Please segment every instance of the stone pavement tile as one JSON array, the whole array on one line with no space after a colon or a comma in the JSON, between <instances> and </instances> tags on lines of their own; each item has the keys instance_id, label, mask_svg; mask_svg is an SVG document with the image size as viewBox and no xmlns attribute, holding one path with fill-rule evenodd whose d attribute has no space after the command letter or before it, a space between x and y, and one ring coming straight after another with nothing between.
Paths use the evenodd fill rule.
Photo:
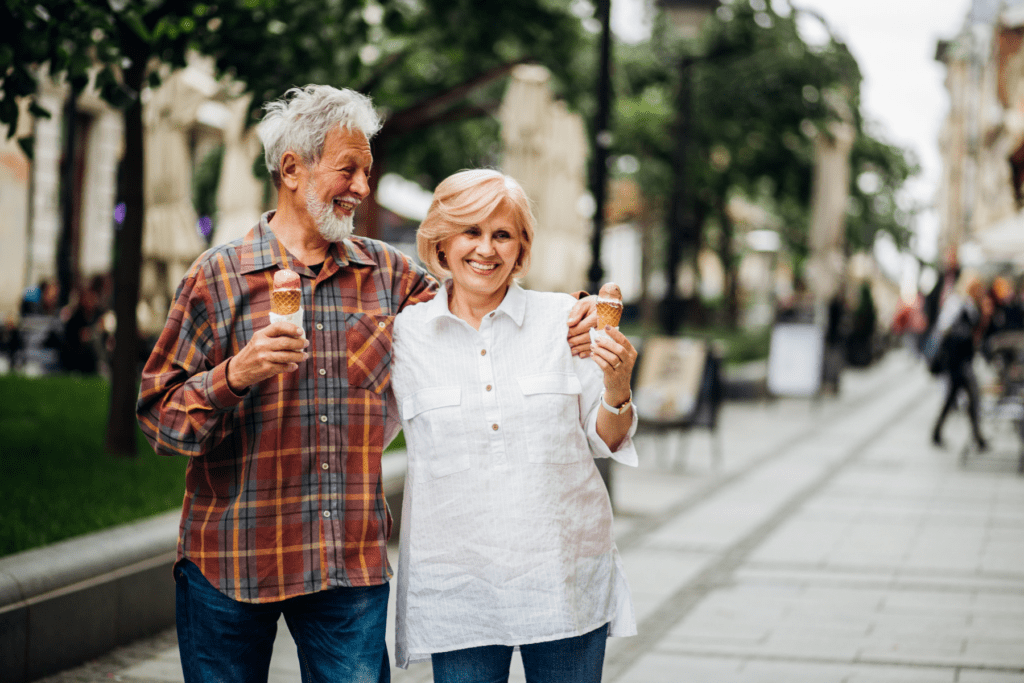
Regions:
<instances>
[{"instance_id":1,"label":"stone pavement tile","mask_svg":"<svg viewBox=\"0 0 1024 683\"><path fill-rule=\"evenodd\" d=\"M921 640L938 639L961 642L969 638L969 615L915 614L898 614L882 613L877 615L870 631L870 638L877 640Z\"/></svg>"},{"instance_id":2,"label":"stone pavement tile","mask_svg":"<svg viewBox=\"0 0 1024 683\"><path fill-rule=\"evenodd\" d=\"M852 666L850 675L845 679L843 683L952 683L957 680L955 667L896 666L882 665Z\"/></svg>"},{"instance_id":3,"label":"stone pavement tile","mask_svg":"<svg viewBox=\"0 0 1024 683\"><path fill-rule=\"evenodd\" d=\"M650 535L648 542L658 545L686 548L723 548L732 545L757 526L814 476L816 469L804 467L794 474L788 463L773 460L720 492L711 499L703 502Z\"/></svg>"},{"instance_id":4,"label":"stone pavement tile","mask_svg":"<svg viewBox=\"0 0 1024 683\"><path fill-rule=\"evenodd\" d=\"M930 666L952 666L964 664L968 661L962 652L964 643L963 639L929 638L920 639L908 637L890 638L877 637L865 642L857 654L857 659L861 661L908 665L919 664Z\"/></svg>"},{"instance_id":5,"label":"stone pavement tile","mask_svg":"<svg viewBox=\"0 0 1024 683\"><path fill-rule=\"evenodd\" d=\"M1008 672L980 669L962 668L959 673L957 683L1024 683L1024 672Z\"/></svg>"},{"instance_id":6,"label":"stone pavement tile","mask_svg":"<svg viewBox=\"0 0 1024 683\"><path fill-rule=\"evenodd\" d=\"M783 562L813 566L821 564L832 552L849 525L847 520L837 519L826 513L811 515L799 515L780 527L750 555L750 562Z\"/></svg>"},{"instance_id":7,"label":"stone pavement tile","mask_svg":"<svg viewBox=\"0 0 1024 683\"><path fill-rule=\"evenodd\" d=\"M184 679L177 647L156 657L124 670L121 677L130 679L134 678L171 683L182 683Z\"/></svg>"},{"instance_id":8,"label":"stone pavement tile","mask_svg":"<svg viewBox=\"0 0 1024 683\"><path fill-rule=\"evenodd\" d=\"M979 593L974 595L970 605L972 613L976 616L980 615L993 616L1011 616L1024 617L1024 585L1021 589L1008 593ZM1024 584L1023 579L1020 584Z\"/></svg>"},{"instance_id":9,"label":"stone pavement tile","mask_svg":"<svg viewBox=\"0 0 1024 683\"><path fill-rule=\"evenodd\" d=\"M964 653L965 661L980 665L1011 667L1024 669L1024 642L1016 638L1006 637L1002 638L989 637L985 638L971 638L967 641Z\"/></svg>"},{"instance_id":10,"label":"stone pavement tile","mask_svg":"<svg viewBox=\"0 0 1024 683\"><path fill-rule=\"evenodd\" d=\"M626 574L632 593L647 593L664 598L673 593L683 584L692 579L708 560L708 555L701 553L686 553L664 548L642 546L628 550L621 555Z\"/></svg>"},{"instance_id":11,"label":"stone pavement tile","mask_svg":"<svg viewBox=\"0 0 1024 683\"><path fill-rule=\"evenodd\" d=\"M999 616L973 615L968 626L967 632L968 638L1007 638L1014 639L1024 644L1024 616Z\"/></svg>"},{"instance_id":12,"label":"stone pavement tile","mask_svg":"<svg viewBox=\"0 0 1024 683\"><path fill-rule=\"evenodd\" d=\"M985 549L977 563L977 569L984 572L1005 573L1020 572L1024 561L1024 546L1017 544L1001 544L999 545L991 545Z\"/></svg>"},{"instance_id":13,"label":"stone pavement tile","mask_svg":"<svg viewBox=\"0 0 1024 683\"><path fill-rule=\"evenodd\" d=\"M658 652L654 652L643 657L613 683L672 683L712 681L716 683L741 683L745 681L738 672L743 662L737 659L691 656L679 656Z\"/></svg>"},{"instance_id":14,"label":"stone pavement tile","mask_svg":"<svg viewBox=\"0 0 1024 683\"><path fill-rule=\"evenodd\" d=\"M887 592L881 607L884 614L898 614L905 615L924 614L934 618L943 615L951 617L965 617L970 614L975 603L975 597L970 591L962 591L932 590L922 588L915 590L895 590Z\"/></svg>"},{"instance_id":15,"label":"stone pavement tile","mask_svg":"<svg viewBox=\"0 0 1024 683\"><path fill-rule=\"evenodd\" d=\"M911 671L906 667L853 665L844 663L794 662L763 660L749 660L742 671L744 683L927 683L953 683L955 679L953 669L914 667Z\"/></svg>"}]
</instances>

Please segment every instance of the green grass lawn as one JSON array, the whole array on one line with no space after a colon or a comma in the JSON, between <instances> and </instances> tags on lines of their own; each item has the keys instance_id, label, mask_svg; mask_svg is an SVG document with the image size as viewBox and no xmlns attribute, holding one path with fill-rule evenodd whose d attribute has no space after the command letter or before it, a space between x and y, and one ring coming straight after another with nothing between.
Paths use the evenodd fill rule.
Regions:
<instances>
[{"instance_id":1,"label":"green grass lawn","mask_svg":"<svg viewBox=\"0 0 1024 683\"><path fill-rule=\"evenodd\" d=\"M53 376L35 378L4 374L0 379L0 549L0 557L181 507L184 491L185 458L157 456L138 431L139 457L119 458L108 455L103 448L109 393L108 383L99 377ZM390 448L404 447L401 434Z\"/></svg>"},{"instance_id":2,"label":"green grass lawn","mask_svg":"<svg viewBox=\"0 0 1024 683\"><path fill-rule=\"evenodd\" d=\"M139 455L135 458L110 457L103 448L110 386L100 377L50 376L40 378L0 375L0 461L4 464L0 482L0 557L115 525L129 522L180 507L183 498L185 459L157 456L138 431Z\"/></svg>"}]
</instances>

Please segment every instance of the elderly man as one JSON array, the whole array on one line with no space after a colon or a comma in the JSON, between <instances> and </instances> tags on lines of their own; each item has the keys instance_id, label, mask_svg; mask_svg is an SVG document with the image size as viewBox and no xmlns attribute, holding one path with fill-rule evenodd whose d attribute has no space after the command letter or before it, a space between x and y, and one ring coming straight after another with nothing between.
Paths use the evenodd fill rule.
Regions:
<instances>
[{"instance_id":1,"label":"elderly man","mask_svg":"<svg viewBox=\"0 0 1024 683\"><path fill-rule=\"evenodd\" d=\"M390 669L384 635L391 569L385 548L392 527L381 481L381 453L398 422L389 386L393 317L406 306L432 299L438 283L402 253L382 242L352 235L354 210L368 195L372 158L369 141L381 124L368 98L352 91L314 85L293 89L269 106L259 129L267 165L278 192L278 204L245 237L205 252L185 275L163 332L144 369L137 411L140 425L158 454L189 456L175 573L179 646L186 681L266 681L278 619L283 615L297 645L304 680L389 681ZM274 274L287 267L300 275L304 329L286 322L269 322ZM570 318L570 344L578 351L589 348L588 328L593 325L590 303L577 305Z\"/></svg>"}]
</instances>

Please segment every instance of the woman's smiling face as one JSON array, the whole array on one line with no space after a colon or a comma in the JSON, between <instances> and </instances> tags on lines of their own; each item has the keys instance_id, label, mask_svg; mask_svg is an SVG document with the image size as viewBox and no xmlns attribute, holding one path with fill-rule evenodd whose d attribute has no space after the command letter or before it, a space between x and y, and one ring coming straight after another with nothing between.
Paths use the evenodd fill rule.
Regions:
<instances>
[{"instance_id":1,"label":"woman's smiling face","mask_svg":"<svg viewBox=\"0 0 1024 683\"><path fill-rule=\"evenodd\" d=\"M486 297L497 294L503 297L521 250L518 230L513 221L511 211L502 203L484 220L443 241L440 248L445 252L448 268L452 274L454 286L469 294Z\"/></svg>"}]
</instances>

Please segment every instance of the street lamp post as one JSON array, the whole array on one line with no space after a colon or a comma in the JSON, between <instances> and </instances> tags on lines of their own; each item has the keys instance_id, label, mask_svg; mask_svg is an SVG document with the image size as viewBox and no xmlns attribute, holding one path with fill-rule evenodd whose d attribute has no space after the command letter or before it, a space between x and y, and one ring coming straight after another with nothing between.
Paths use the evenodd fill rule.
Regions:
<instances>
[{"instance_id":1,"label":"street lamp post","mask_svg":"<svg viewBox=\"0 0 1024 683\"><path fill-rule=\"evenodd\" d=\"M698 248L700 240L699 227L695 223L687 171L689 151L692 79L692 66L699 58L684 52L679 65L680 79L676 105L676 120L674 128L676 146L673 152L673 187L667 223L669 239L666 267L667 292L663 304L662 326L667 334L676 334L682 318L677 288L677 272L679 263L685 251ZM660 0L659 4L672 24L677 38L691 40L697 36L704 21L719 4L719 0Z\"/></svg>"},{"instance_id":2,"label":"street lamp post","mask_svg":"<svg viewBox=\"0 0 1024 683\"><path fill-rule=\"evenodd\" d=\"M601 244L604 222L606 195L608 150L611 143L610 123L611 93L610 75L611 69L611 39L610 12L611 0L599 0L597 4L597 17L601 24L601 32L597 92L597 109L594 125L594 142L591 190L594 200L594 211L592 227L591 256L591 264L588 273L588 291L596 293L602 284L603 270L601 263Z\"/></svg>"}]
</instances>

